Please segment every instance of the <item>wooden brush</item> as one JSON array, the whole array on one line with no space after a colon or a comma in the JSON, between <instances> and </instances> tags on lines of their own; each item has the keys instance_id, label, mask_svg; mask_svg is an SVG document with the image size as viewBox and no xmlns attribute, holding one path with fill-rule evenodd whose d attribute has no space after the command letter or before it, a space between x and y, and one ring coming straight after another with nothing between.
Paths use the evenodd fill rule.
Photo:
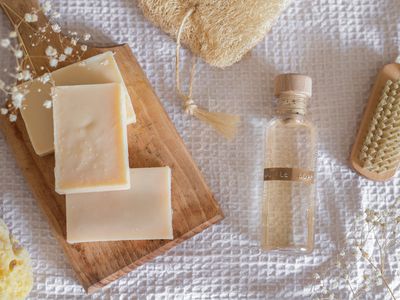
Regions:
<instances>
[{"instance_id":1,"label":"wooden brush","mask_svg":"<svg viewBox=\"0 0 400 300\"><path fill-rule=\"evenodd\" d=\"M363 176L371 180L378 181L382 181L387 180L394 176L399 165L400 161L400 64L396 63L392 63L384 67L379 74L374 86L367 105L364 114L356 139L352 149L350 161L353 168Z\"/></svg>"}]
</instances>

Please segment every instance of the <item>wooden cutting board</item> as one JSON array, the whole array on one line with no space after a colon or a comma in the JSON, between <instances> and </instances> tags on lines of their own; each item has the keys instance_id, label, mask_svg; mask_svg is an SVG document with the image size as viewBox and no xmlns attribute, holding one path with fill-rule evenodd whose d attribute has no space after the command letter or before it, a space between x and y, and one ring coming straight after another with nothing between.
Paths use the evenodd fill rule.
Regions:
<instances>
[{"instance_id":1,"label":"wooden cutting board","mask_svg":"<svg viewBox=\"0 0 400 300\"><path fill-rule=\"evenodd\" d=\"M43 210L56 237L64 250L85 290L89 293L94 292L169 249L189 238L222 219L223 215L201 173L151 87L144 73L127 45L123 45L110 48L91 48L86 52L85 58L109 50L114 51L116 60L122 73L137 115L137 124L128 126L129 154L130 167L147 167L170 166L172 170L172 197L174 240L132 241L85 243L70 245L66 241L65 197L54 192L54 156L39 157L34 152L21 117L14 123L10 123L6 117L0 116L0 127L39 205ZM29 34L47 22L45 15L39 14L39 22L31 24L21 24L18 31L27 51L31 56L31 65L39 75L44 73L40 66L48 67L46 59L32 57L43 56L47 44L32 48ZM20 23L20 17L38 5L35 0L0 0L0 5L13 25ZM59 54L63 48L56 33L48 33L52 46L58 48Z\"/></svg>"}]
</instances>

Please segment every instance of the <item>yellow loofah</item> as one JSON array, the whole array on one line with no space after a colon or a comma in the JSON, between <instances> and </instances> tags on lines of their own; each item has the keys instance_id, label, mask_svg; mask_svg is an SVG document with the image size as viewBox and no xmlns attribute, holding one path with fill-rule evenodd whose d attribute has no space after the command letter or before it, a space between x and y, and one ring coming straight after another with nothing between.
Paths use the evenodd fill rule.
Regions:
<instances>
[{"instance_id":1,"label":"yellow loofah","mask_svg":"<svg viewBox=\"0 0 400 300\"><path fill-rule=\"evenodd\" d=\"M15 300L24 299L29 293L33 284L33 280L32 269L28 252L24 248L20 247L18 243L14 238L10 236L9 231L4 223L0 218L0 300L8 300L12 299Z\"/></svg>"},{"instance_id":2,"label":"yellow loofah","mask_svg":"<svg viewBox=\"0 0 400 300\"><path fill-rule=\"evenodd\" d=\"M270 29L276 19L292 0L138 0L139 5L143 11L144 15L163 30L175 38L182 21L188 10L194 8L194 11L189 18L181 39L182 44L188 47L193 53L202 58L211 65L219 67L227 67L240 60L242 56L258 43Z\"/></svg>"}]
</instances>

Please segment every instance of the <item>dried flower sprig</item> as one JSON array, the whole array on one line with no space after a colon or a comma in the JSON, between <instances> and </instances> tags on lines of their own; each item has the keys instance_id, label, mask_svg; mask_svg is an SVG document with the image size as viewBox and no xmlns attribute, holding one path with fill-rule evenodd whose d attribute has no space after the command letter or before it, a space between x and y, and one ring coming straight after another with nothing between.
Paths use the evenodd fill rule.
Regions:
<instances>
[{"instance_id":1,"label":"dried flower sprig","mask_svg":"<svg viewBox=\"0 0 400 300\"><path fill-rule=\"evenodd\" d=\"M399 271L394 272L390 265L397 262L397 252L400 241L399 240L400 213L393 207L383 211L368 209L354 221L346 240L348 245L338 253L336 261L332 267L324 272L328 275L324 278L319 274L314 274L315 283L312 288L312 293L315 299L341 299L346 291L348 292L348 299L358 299L365 298L366 294L371 291L376 289L380 289L388 295L392 299L396 300L398 297L391 286L391 282L399 277ZM340 292L341 297L337 296Z\"/></svg>"},{"instance_id":2,"label":"dried flower sprig","mask_svg":"<svg viewBox=\"0 0 400 300\"><path fill-rule=\"evenodd\" d=\"M44 74L38 79L44 84L49 84L54 86L54 81L51 77L51 71L60 66L60 63L68 64L80 61L89 47L85 44L92 36L88 33L80 35L76 32L68 31L68 35L64 35L58 21L60 14L52 10L52 6L50 1L45 1L40 8L34 8L23 16L18 15L11 7L4 3L0 3L3 9L13 15L18 21L8 36L0 39L0 46L5 49L11 51L16 61L16 66L13 71L5 70L6 79L0 81L0 90L6 95L3 107L0 106L0 115L8 115L10 121L14 123L17 119L18 110L25 108L24 102L29 92L29 83L40 74ZM46 49L41 55L31 55L28 50L37 47ZM28 46L22 35L22 30L29 31L28 35L30 44ZM52 99L45 99L43 105L46 108L52 108ZM49 21L42 24L40 18L41 13L46 15ZM6 84L11 79L12 83ZM54 45L52 42L56 41Z\"/></svg>"}]
</instances>

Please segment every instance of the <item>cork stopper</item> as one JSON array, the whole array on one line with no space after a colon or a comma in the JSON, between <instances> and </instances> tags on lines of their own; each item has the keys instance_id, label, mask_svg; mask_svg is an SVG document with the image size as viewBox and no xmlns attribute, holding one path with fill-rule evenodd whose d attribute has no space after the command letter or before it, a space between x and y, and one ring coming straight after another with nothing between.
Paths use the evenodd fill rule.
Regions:
<instances>
[{"instance_id":1,"label":"cork stopper","mask_svg":"<svg viewBox=\"0 0 400 300\"><path fill-rule=\"evenodd\" d=\"M275 82L275 96L278 97L283 93L303 94L309 98L311 98L312 94L312 81L311 77L305 75L299 74L290 73L288 74L281 74L276 77Z\"/></svg>"}]
</instances>

